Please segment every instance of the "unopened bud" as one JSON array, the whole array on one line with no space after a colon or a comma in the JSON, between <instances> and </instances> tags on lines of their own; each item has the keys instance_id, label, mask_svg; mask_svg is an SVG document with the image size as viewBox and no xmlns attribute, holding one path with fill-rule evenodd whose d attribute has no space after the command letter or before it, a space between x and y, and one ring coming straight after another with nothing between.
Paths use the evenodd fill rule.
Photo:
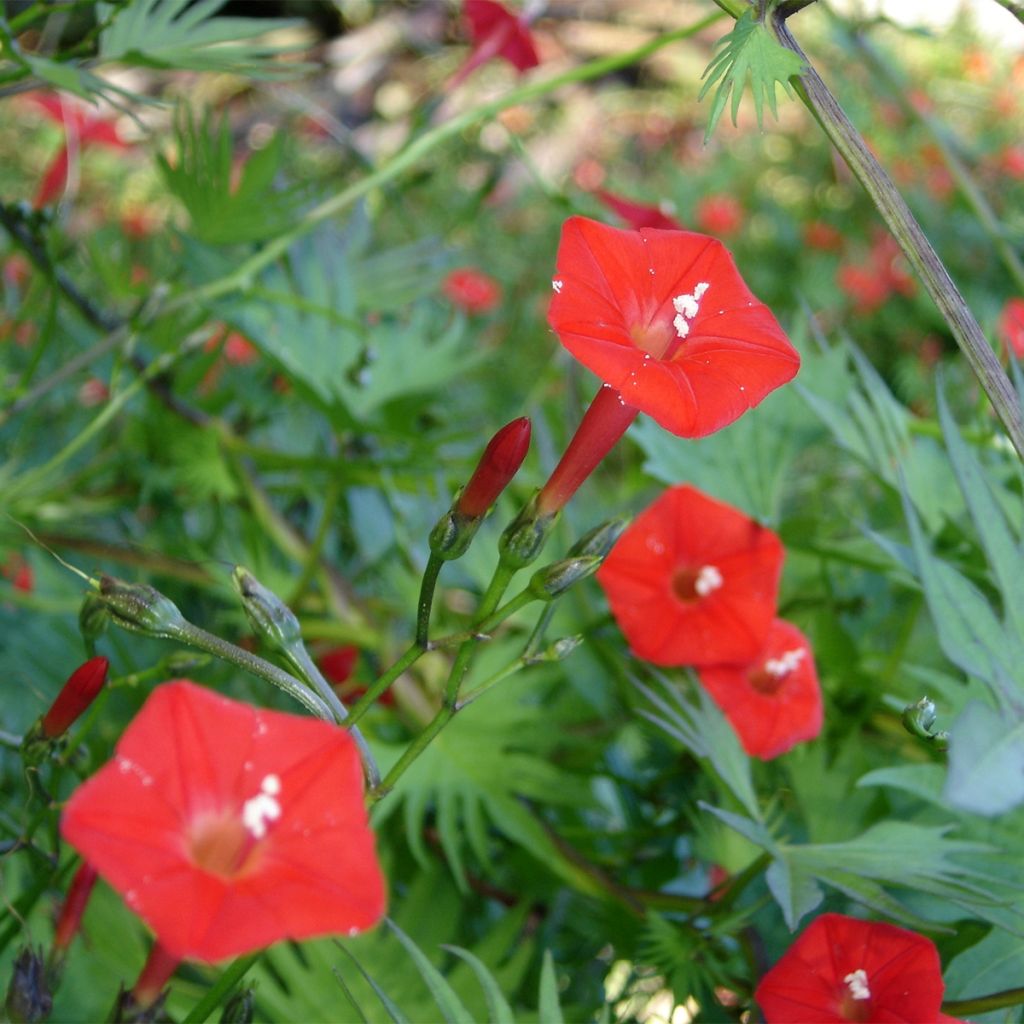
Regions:
<instances>
[{"instance_id":1,"label":"unopened bud","mask_svg":"<svg viewBox=\"0 0 1024 1024\"><path fill-rule=\"evenodd\" d=\"M621 517L601 524L582 536L568 551L569 556L577 556L592 555L602 558L606 557L621 535L629 525L632 517Z\"/></svg>"},{"instance_id":2,"label":"unopened bud","mask_svg":"<svg viewBox=\"0 0 1024 1024\"><path fill-rule=\"evenodd\" d=\"M948 748L949 734L945 731L934 732L933 727L936 721L936 708L934 703L929 697L925 696L915 703L905 707L901 717L904 727L913 735L932 743L938 750L944 750Z\"/></svg>"},{"instance_id":3,"label":"unopened bud","mask_svg":"<svg viewBox=\"0 0 1024 1024\"><path fill-rule=\"evenodd\" d=\"M49 738L60 737L80 715L88 708L99 693L106 681L109 669L109 663L107 658L100 656L87 661L76 669L68 679L48 711L42 718L41 726L44 734Z\"/></svg>"},{"instance_id":4,"label":"unopened bud","mask_svg":"<svg viewBox=\"0 0 1024 1024\"><path fill-rule=\"evenodd\" d=\"M30 1024L48 1019L52 1008L52 997L47 984L45 965L42 952L26 947L19 952L13 966L13 972L6 996L5 1007L7 1018L16 1024Z\"/></svg>"},{"instance_id":5,"label":"unopened bud","mask_svg":"<svg viewBox=\"0 0 1024 1024\"><path fill-rule=\"evenodd\" d=\"M525 567L534 561L539 554L551 531L558 516L557 512L543 514L538 511L536 494L504 531L499 541L499 550L501 562L507 567L517 569Z\"/></svg>"},{"instance_id":6,"label":"unopened bud","mask_svg":"<svg viewBox=\"0 0 1024 1024\"><path fill-rule=\"evenodd\" d=\"M531 425L528 418L522 417L507 424L496 433L486 447L471 478L457 499L455 507L461 515L472 519L484 516L521 466L529 448L531 433Z\"/></svg>"},{"instance_id":7,"label":"unopened bud","mask_svg":"<svg viewBox=\"0 0 1024 1024\"><path fill-rule=\"evenodd\" d=\"M253 629L270 648L279 651L284 651L301 642L301 629L298 619L282 600L269 589L263 585L245 568L237 565L232 574L232 581L242 601L246 615Z\"/></svg>"},{"instance_id":8,"label":"unopened bud","mask_svg":"<svg viewBox=\"0 0 1024 1024\"><path fill-rule=\"evenodd\" d=\"M186 625L184 618L175 604L154 588L146 584L132 584L107 575L101 575L99 592L114 623L124 628L152 636L171 638L178 636L181 628Z\"/></svg>"},{"instance_id":9,"label":"unopened bud","mask_svg":"<svg viewBox=\"0 0 1024 1024\"><path fill-rule=\"evenodd\" d=\"M79 629L84 639L89 643L94 643L104 632L108 626L110 615L104 599L91 590L84 597L79 613Z\"/></svg>"},{"instance_id":10,"label":"unopened bud","mask_svg":"<svg viewBox=\"0 0 1024 1024\"><path fill-rule=\"evenodd\" d=\"M553 600L574 584L596 572L602 562L602 557L589 555L580 557L569 558L553 563L538 570L530 580L529 589L540 600L549 601Z\"/></svg>"},{"instance_id":11,"label":"unopened bud","mask_svg":"<svg viewBox=\"0 0 1024 1024\"><path fill-rule=\"evenodd\" d=\"M429 544L431 552L438 557L447 561L461 557L468 548L477 531L483 517L472 518L464 515L454 505L441 516L429 535Z\"/></svg>"}]
</instances>

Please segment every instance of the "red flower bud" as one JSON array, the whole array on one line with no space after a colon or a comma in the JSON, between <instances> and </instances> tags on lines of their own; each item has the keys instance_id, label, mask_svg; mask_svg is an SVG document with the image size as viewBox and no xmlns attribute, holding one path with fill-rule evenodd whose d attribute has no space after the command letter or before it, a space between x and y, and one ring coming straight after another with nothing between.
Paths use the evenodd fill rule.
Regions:
<instances>
[{"instance_id":1,"label":"red flower bud","mask_svg":"<svg viewBox=\"0 0 1024 1024\"><path fill-rule=\"evenodd\" d=\"M54 951L59 954L66 951L79 929L83 914L98 876L94 868L84 861L76 872L61 910L56 926L54 940Z\"/></svg>"},{"instance_id":2,"label":"red flower bud","mask_svg":"<svg viewBox=\"0 0 1024 1024\"><path fill-rule=\"evenodd\" d=\"M458 513L470 518L476 518L484 515L507 485L520 467L528 451L531 434L531 425L528 418L522 417L509 423L497 432L486 447L470 480L459 497L456 506Z\"/></svg>"},{"instance_id":3,"label":"red flower bud","mask_svg":"<svg viewBox=\"0 0 1024 1024\"><path fill-rule=\"evenodd\" d=\"M41 725L43 733L48 739L54 739L62 735L89 706L102 688L107 678L109 663L105 657L95 657L84 663L72 673L46 715L42 718Z\"/></svg>"}]
</instances>

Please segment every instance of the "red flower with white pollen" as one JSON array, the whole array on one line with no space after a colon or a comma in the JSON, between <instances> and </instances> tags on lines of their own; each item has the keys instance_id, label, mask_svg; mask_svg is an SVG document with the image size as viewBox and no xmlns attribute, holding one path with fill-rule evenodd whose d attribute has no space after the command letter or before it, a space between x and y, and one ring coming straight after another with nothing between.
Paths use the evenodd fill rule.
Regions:
<instances>
[{"instance_id":1,"label":"red flower with white pollen","mask_svg":"<svg viewBox=\"0 0 1024 1024\"><path fill-rule=\"evenodd\" d=\"M777 536L735 509L687 485L670 488L626 529L597 573L614 616L636 656L665 666L747 663L760 654L774 618L784 551Z\"/></svg>"},{"instance_id":2,"label":"red flower with white pollen","mask_svg":"<svg viewBox=\"0 0 1024 1024\"><path fill-rule=\"evenodd\" d=\"M731 723L747 754L767 760L779 756L800 742L811 739L818 735L823 723L822 699L811 647L805 636L793 624L777 619L772 623L763 651L749 665L710 665L699 670L700 681Z\"/></svg>"},{"instance_id":3,"label":"red flower with white pollen","mask_svg":"<svg viewBox=\"0 0 1024 1024\"><path fill-rule=\"evenodd\" d=\"M469 313L485 313L491 311L500 303L502 294L500 286L493 278L475 268L465 267L453 270L447 275L442 283L442 292L453 304Z\"/></svg>"},{"instance_id":4,"label":"red flower with white pollen","mask_svg":"<svg viewBox=\"0 0 1024 1024\"><path fill-rule=\"evenodd\" d=\"M222 697L184 680L159 686L120 739L114 759L76 790L63 811L62 835L155 931L160 945L173 957L215 961L259 949L277 941L338 933L353 934L373 926L385 912L385 890L363 801L362 771L355 743L346 731L317 720L252 707Z\"/></svg>"},{"instance_id":5,"label":"red flower with white pollen","mask_svg":"<svg viewBox=\"0 0 1024 1024\"><path fill-rule=\"evenodd\" d=\"M937 948L929 939L902 928L830 913L824 914L811 923L760 983L754 995L768 1024L841 1024L845 1022L884 1022L888 1024L922 1024L954 1021L940 1012L944 988Z\"/></svg>"},{"instance_id":6,"label":"red flower with white pollen","mask_svg":"<svg viewBox=\"0 0 1024 1024\"><path fill-rule=\"evenodd\" d=\"M620 393L624 403L646 413L671 432L684 437L705 436L729 424L775 389L796 375L800 360L772 313L747 289L728 251L717 240L697 233L646 228L636 231L616 229L582 217L572 217L563 225L548 319L564 346L582 363Z\"/></svg>"},{"instance_id":7,"label":"red flower with white pollen","mask_svg":"<svg viewBox=\"0 0 1024 1024\"><path fill-rule=\"evenodd\" d=\"M1004 346L1004 350L1020 360L1024 355L1024 298L1011 298L1006 302L1001 313L998 326L999 334Z\"/></svg>"}]
</instances>

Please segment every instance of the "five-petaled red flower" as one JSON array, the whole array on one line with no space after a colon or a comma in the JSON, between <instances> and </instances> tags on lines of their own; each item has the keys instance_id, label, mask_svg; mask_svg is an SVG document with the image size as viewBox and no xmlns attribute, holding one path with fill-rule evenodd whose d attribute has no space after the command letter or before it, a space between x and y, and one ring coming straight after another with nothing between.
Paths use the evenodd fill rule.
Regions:
<instances>
[{"instance_id":1,"label":"five-petaled red flower","mask_svg":"<svg viewBox=\"0 0 1024 1024\"><path fill-rule=\"evenodd\" d=\"M923 936L895 926L829 913L812 922L771 970L762 979L754 995L768 1024L840 1024L844 1022L878 1022L882 1024L919 1024L953 1020L939 1012L944 988L936 945Z\"/></svg>"},{"instance_id":2,"label":"five-petaled red flower","mask_svg":"<svg viewBox=\"0 0 1024 1024\"><path fill-rule=\"evenodd\" d=\"M636 656L659 665L700 665L749 662L761 652L775 614L778 586L784 554L779 537L734 508L709 497L688 484L668 489L630 525L615 545L597 574L616 620Z\"/></svg>"},{"instance_id":3,"label":"five-petaled red flower","mask_svg":"<svg viewBox=\"0 0 1024 1024\"><path fill-rule=\"evenodd\" d=\"M1006 352L1019 359L1024 357L1024 298L1011 298L1006 302L1001 313L999 321L999 333Z\"/></svg>"},{"instance_id":4,"label":"five-petaled red flower","mask_svg":"<svg viewBox=\"0 0 1024 1024\"><path fill-rule=\"evenodd\" d=\"M752 662L746 665L712 665L699 670L699 680L721 709L738 735L744 749L750 755L767 760L779 756L800 742L811 739L818 735L823 723L822 699L810 643L800 630L784 620L776 619L771 625L764 648Z\"/></svg>"},{"instance_id":5,"label":"five-petaled red flower","mask_svg":"<svg viewBox=\"0 0 1024 1024\"><path fill-rule=\"evenodd\" d=\"M259 949L277 941L337 933L355 934L374 925L385 912L385 890L363 801L362 771L355 744L346 731L318 720L256 708L224 698L185 680L159 686L124 733L113 759L73 794L62 816L62 834L154 930L161 945L173 956L215 961Z\"/></svg>"},{"instance_id":6,"label":"five-petaled red flower","mask_svg":"<svg viewBox=\"0 0 1024 1024\"><path fill-rule=\"evenodd\" d=\"M564 345L582 363L619 393L626 405L647 413L670 432L687 437L705 436L729 424L775 389L796 375L800 360L774 316L746 287L727 249L714 238L687 231L619 230L582 217L572 217L563 226L548 320Z\"/></svg>"}]
</instances>

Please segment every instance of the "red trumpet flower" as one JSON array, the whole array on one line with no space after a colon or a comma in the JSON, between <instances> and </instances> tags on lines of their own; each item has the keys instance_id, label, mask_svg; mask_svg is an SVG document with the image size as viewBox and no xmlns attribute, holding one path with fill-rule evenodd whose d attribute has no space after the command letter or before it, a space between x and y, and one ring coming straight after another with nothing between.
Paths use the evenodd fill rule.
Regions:
<instances>
[{"instance_id":1,"label":"red trumpet flower","mask_svg":"<svg viewBox=\"0 0 1024 1024\"><path fill-rule=\"evenodd\" d=\"M184 680L159 686L124 733L113 760L75 791L65 809L61 826L63 835L149 924L169 956L214 961L259 949L276 941L336 933L353 934L375 925L385 910L385 890L363 802L362 772L356 746L346 731L317 720L255 708L222 697Z\"/></svg>"},{"instance_id":2,"label":"red trumpet flower","mask_svg":"<svg viewBox=\"0 0 1024 1024\"><path fill-rule=\"evenodd\" d=\"M710 665L699 670L700 680L733 726L747 754L767 760L779 756L800 742L814 738L821 730L823 722L822 699L811 647L805 636L793 624L777 619L772 623L763 651L748 665Z\"/></svg>"},{"instance_id":3,"label":"red trumpet flower","mask_svg":"<svg viewBox=\"0 0 1024 1024\"><path fill-rule=\"evenodd\" d=\"M778 537L734 508L709 497L689 485L670 488L631 524L617 542L597 574L614 616L636 656L661 666L749 663L763 649L775 612L777 591L784 553Z\"/></svg>"},{"instance_id":4,"label":"red trumpet flower","mask_svg":"<svg viewBox=\"0 0 1024 1024\"><path fill-rule=\"evenodd\" d=\"M891 1024L953 1021L940 1012L944 988L937 949L930 940L911 931L883 923L875 923L837 914L823 914L810 924L778 962L762 979L754 995L768 1024L805 1024L810 1021L831 1024L846 1022L885 1022Z\"/></svg>"}]
</instances>

